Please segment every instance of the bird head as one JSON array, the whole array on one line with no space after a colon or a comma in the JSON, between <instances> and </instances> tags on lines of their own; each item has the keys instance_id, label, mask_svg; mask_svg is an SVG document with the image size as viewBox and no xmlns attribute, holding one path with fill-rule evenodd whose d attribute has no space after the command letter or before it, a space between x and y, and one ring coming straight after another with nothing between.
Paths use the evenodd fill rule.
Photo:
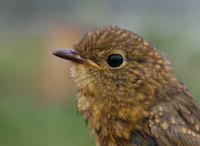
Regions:
<instances>
[{"instance_id":1,"label":"bird head","mask_svg":"<svg viewBox=\"0 0 200 146\"><path fill-rule=\"evenodd\" d=\"M143 104L149 104L149 100L154 97L155 91L166 83L176 80L171 67L169 63L162 54L151 45L143 40L140 36L130 31L116 27L109 26L98 29L95 29L87 33L73 48L74 49L57 50L53 54L57 56L72 62L72 68L71 72L81 96L89 97L88 96L93 98L94 102L100 100L109 103L110 101L113 103L128 103L137 104L139 101Z\"/></svg>"}]
</instances>

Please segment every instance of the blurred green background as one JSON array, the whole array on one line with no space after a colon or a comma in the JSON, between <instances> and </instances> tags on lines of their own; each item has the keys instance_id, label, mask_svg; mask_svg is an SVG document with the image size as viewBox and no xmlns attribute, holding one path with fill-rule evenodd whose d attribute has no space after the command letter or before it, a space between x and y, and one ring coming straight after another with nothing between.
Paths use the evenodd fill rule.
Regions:
<instances>
[{"instance_id":1,"label":"blurred green background","mask_svg":"<svg viewBox=\"0 0 200 146\"><path fill-rule=\"evenodd\" d=\"M79 40L84 33L89 29L106 25L116 25L136 32L155 45L158 49L163 51L170 60L178 76L190 89L195 97L200 99L200 30L199 28L200 24L200 1L196 0L187 0L177 1L171 0L167 1L161 0L142 0L138 1L134 0L70 0L0 0L0 146L95 146L95 140L86 127L81 115L76 112L75 98L76 92L68 73L69 67L68 63L51 55L52 50L56 48L66 48L70 47Z\"/></svg>"}]
</instances>

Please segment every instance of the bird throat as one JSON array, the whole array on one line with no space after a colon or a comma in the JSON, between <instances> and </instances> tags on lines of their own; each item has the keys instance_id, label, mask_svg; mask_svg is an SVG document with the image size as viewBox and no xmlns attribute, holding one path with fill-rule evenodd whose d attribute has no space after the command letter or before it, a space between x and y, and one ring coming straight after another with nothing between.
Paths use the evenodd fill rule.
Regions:
<instances>
[{"instance_id":1,"label":"bird throat","mask_svg":"<svg viewBox=\"0 0 200 146\"><path fill-rule=\"evenodd\" d=\"M132 106L127 104L121 104L109 103L109 101L104 101L106 102L99 101L92 96L93 97L82 95L84 94L79 93L77 99L77 105L78 109L83 115L87 122L89 127L96 136L99 146L114 146L123 145L130 143L131 135L136 129L140 129L143 125L142 121L148 114L146 107L139 105ZM124 144L122 145L122 141Z\"/></svg>"},{"instance_id":2,"label":"bird throat","mask_svg":"<svg viewBox=\"0 0 200 146\"><path fill-rule=\"evenodd\" d=\"M152 103L154 94L153 90L147 86L145 90L148 91L148 97L144 97L146 96L143 90L138 90L130 99L132 100L124 102L124 100L120 101L115 101L114 97L110 98L106 97L101 97L102 95L100 91L96 91L98 87L94 87L94 84L90 84L93 80L87 77L87 73L85 71L84 67L80 66L74 66L71 70L72 77L73 77L78 88L77 103L78 112L82 113L85 119L88 126L92 131L95 135L97 140L97 144L100 146L127 146L131 145L131 134L136 130L140 129L144 126L143 119L148 116L148 110ZM87 80L82 81L86 78ZM81 71L81 75L79 74Z\"/></svg>"}]
</instances>

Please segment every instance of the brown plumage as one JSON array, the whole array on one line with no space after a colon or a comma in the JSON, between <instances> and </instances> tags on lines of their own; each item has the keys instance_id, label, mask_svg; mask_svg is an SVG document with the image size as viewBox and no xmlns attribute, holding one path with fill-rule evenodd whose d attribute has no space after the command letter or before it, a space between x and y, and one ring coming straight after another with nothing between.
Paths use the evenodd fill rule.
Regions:
<instances>
[{"instance_id":1,"label":"brown plumage","mask_svg":"<svg viewBox=\"0 0 200 146\"><path fill-rule=\"evenodd\" d=\"M116 27L109 26L94 30L86 34L78 44L74 45L73 50L58 50L53 53L57 56L72 61L72 67L71 72L78 89L77 102L78 109L83 115L88 122L89 128L96 134L97 146L200 146L200 109L196 102L186 87L178 80L173 72L171 65L163 55L151 45L135 33Z\"/></svg>"}]
</instances>

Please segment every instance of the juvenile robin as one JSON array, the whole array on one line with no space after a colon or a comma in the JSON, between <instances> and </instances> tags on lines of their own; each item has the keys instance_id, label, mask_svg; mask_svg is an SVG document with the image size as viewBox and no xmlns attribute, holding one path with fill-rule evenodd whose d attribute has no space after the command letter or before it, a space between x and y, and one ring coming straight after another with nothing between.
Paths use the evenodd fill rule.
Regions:
<instances>
[{"instance_id":1,"label":"juvenile robin","mask_svg":"<svg viewBox=\"0 0 200 146\"><path fill-rule=\"evenodd\" d=\"M186 87L176 77L170 64L164 56L150 44L138 35L130 31L116 27L109 26L90 31L82 38L78 44L74 45L73 49L59 50L52 53L57 56L72 62L71 75L77 86L78 93L77 98L77 108L83 115L89 127L96 136L97 146L200 146L200 108Z\"/></svg>"}]
</instances>

